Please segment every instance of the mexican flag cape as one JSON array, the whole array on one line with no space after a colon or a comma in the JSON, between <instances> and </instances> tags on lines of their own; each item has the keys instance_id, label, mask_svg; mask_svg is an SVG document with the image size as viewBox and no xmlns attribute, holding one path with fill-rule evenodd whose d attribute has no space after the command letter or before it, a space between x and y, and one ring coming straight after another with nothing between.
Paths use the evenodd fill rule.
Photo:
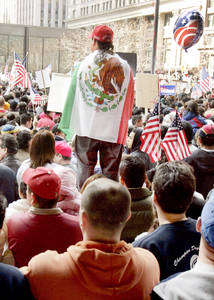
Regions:
<instances>
[{"instance_id":1,"label":"mexican flag cape","mask_svg":"<svg viewBox=\"0 0 214 300\"><path fill-rule=\"evenodd\" d=\"M134 84L133 75L128 63L116 54L112 54L96 50L87 57L84 60L74 71L66 102L59 127L66 135L68 140L75 134L113 143L125 144L129 118L131 117L134 100Z\"/></svg>"}]
</instances>

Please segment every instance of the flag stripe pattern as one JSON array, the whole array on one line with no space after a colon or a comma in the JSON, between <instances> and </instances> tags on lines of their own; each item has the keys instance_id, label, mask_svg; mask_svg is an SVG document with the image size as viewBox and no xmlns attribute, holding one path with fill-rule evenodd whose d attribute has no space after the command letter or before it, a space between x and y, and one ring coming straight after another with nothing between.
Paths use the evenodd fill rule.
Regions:
<instances>
[{"instance_id":1,"label":"flag stripe pattern","mask_svg":"<svg viewBox=\"0 0 214 300\"><path fill-rule=\"evenodd\" d=\"M13 82L13 86L21 86L23 88L29 88L30 86L30 82L29 77L24 65L22 63L19 57L15 52L14 55L14 59L15 77Z\"/></svg>"},{"instance_id":2,"label":"flag stripe pattern","mask_svg":"<svg viewBox=\"0 0 214 300\"><path fill-rule=\"evenodd\" d=\"M206 93L206 92L210 91L210 78L209 74L206 70L204 66L202 69L200 82L199 82L202 92Z\"/></svg>"},{"instance_id":3,"label":"flag stripe pattern","mask_svg":"<svg viewBox=\"0 0 214 300\"><path fill-rule=\"evenodd\" d=\"M201 14L197 11L193 10L193 11L186 12L178 18L175 24L173 32L175 41L176 41L179 46L186 50L198 42L203 32L203 20Z\"/></svg>"},{"instance_id":4,"label":"flag stripe pattern","mask_svg":"<svg viewBox=\"0 0 214 300\"><path fill-rule=\"evenodd\" d=\"M160 103L157 103L143 131L141 137L141 141L142 143L140 149L144 152L148 154L153 162L157 162L161 157L161 143L160 128L159 115L160 107Z\"/></svg>"},{"instance_id":5,"label":"flag stripe pattern","mask_svg":"<svg viewBox=\"0 0 214 300\"><path fill-rule=\"evenodd\" d=\"M35 105L45 105L47 103L47 99L46 98L41 96L39 93L34 90L32 86L30 88L30 94L32 102Z\"/></svg>"},{"instance_id":6,"label":"flag stripe pattern","mask_svg":"<svg viewBox=\"0 0 214 300\"><path fill-rule=\"evenodd\" d=\"M191 154L186 137L180 118L177 111L174 119L166 134L164 139L162 142L162 146L169 161L181 160L191 155Z\"/></svg>"}]
</instances>

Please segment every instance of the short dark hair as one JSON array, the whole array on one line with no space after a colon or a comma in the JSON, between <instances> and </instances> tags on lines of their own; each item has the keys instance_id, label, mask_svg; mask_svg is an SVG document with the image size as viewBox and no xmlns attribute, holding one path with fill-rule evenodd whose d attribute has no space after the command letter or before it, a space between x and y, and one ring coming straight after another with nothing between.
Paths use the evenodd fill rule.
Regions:
<instances>
[{"instance_id":1,"label":"short dark hair","mask_svg":"<svg viewBox=\"0 0 214 300\"><path fill-rule=\"evenodd\" d=\"M30 132L29 132L26 130L20 130L22 131L18 132L17 137L18 149L22 149L26 151L28 151L29 147L29 143L32 137L31 136Z\"/></svg>"},{"instance_id":2,"label":"short dark hair","mask_svg":"<svg viewBox=\"0 0 214 300\"><path fill-rule=\"evenodd\" d=\"M137 188L142 187L143 184L145 180L145 165L142 159L137 158L139 157L128 155L130 156L125 156L121 161L119 171L120 169L120 175L123 179L125 183L128 188Z\"/></svg>"},{"instance_id":3,"label":"short dark hair","mask_svg":"<svg viewBox=\"0 0 214 300\"><path fill-rule=\"evenodd\" d=\"M7 114L7 120L10 121L15 120L16 117L14 113L11 112Z\"/></svg>"},{"instance_id":4,"label":"short dark hair","mask_svg":"<svg viewBox=\"0 0 214 300\"><path fill-rule=\"evenodd\" d=\"M5 216L6 209L7 205L7 201L6 197L2 194L0 192L0 229L2 229Z\"/></svg>"},{"instance_id":5,"label":"short dark hair","mask_svg":"<svg viewBox=\"0 0 214 300\"><path fill-rule=\"evenodd\" d=\"M57 135L57 134L62 132L63 131L59 128L59 124L55 124L52 129L52 133L55 135Z\"/></svg>"},{"instance_id":6,"label":"short dark hair","mask_svg":"<svg viewBox=\"0 0 214 300\"><path fill-rule=\"evenodd\" d=\"M11 134L3 134L1 140L1 148L5 148L7 149L7 153L10 154L16 154L18 150L18 146L15 136Z\"/></svg>"},{"instance_id":7,"label":"short dark hair","mask_svg":"<svg viewBox=\"0 0 214 300\"><path fill-rule=\"evenodd\" d=\"M107 50L112 50L112 51L114 50L114 46L113 46L112 42L101 42L97 40L96 41L98 45L98 47L100 50L109 51Z\"/></svg>"},{"instance_id":8,"label":"short dark hair","mask_svg":"<svg viewBox=\"0 0 214 300\"><path fill-rule=\"evenodd\" d=\"M15 96L16 98L20 98L21 96L20 92L16 91L18 92L15 92Z\"/></svg>"},{"instance_id":9,"label":"short dark hair","mask_svg":"<svg viewBox=\"0 0 214 300\"><path fill-rule=\"evenodd\" d=\"M19 186L20 191L23 195L25 199L27 196L27 186L22 180Z\"/></svg>"},{"instance_id":10,"label":"short dark hair","mask_svg":"<svg viewBox=\"0 0 214 300\"><path fill-rule=\"evenodd\" d=\"M20 101L18 105L19 111L20 116L22 114L27 113L27 104L26 103L22 101L21 103Z\"/></svg>"},{"instance_id":11,"label":"short dark hair","mask_svg":"<svg viewBox=\"0 0 214 300\"><path fill-rule=\"evenodd\" d=\"M193 137L193 129L190 123L186 121L182 121L182 125L186 136L187 142L190 143L192 141Z\"/></svg>"},{"instance_id":12,"label":"short dark hair","mask_svg":"<svg viewBox=\"0 0 214 300\"><path fill-rule=\"evenodd\" d=\"M28 187L28 191L34 194L35 198L36 198L36 202L38 203L39 208L47 209L52 208L55 206L59 199L59 195L57 198L53 199L46 199L41 197L37 195L31 190L29 186Z\"/></svg>"},{"instance_id":13,"label":"short dark hair","mask_svg":"<svg viewBox=\"0 0 214 300\"><path fill-rule=\"evenodd\" d=\"M83 208L87 215L91 224L97 228L103 229L107 231L114 231L124 227L127 219L130 213L131 197L129 192L127 188L119 183L109 179L101 178L92 182L87 186L82 195L81 207Z\"/></svg>"},{"instance_id":14,"label":"short dark hair","mask_svg":"<svg viewBox=\"0 0 214 300\"><path fill-rule=\"evenodd\" d=\"M209 104L210 109L211 108L214 108L214 99L212 99L212 100Z\"/></svg>"},{"instance_id":15,"label":"short dark hair","mask_svg":"<svg viewBox=\"0 0 214 300\"><path fill-rule=\"evenodd\" d=\"M24 125L33 118L32 117L31 115L27 113L24 113L20 115L20 124L22 125Z\"/></svg>"},{"instance_id":16,"label":"short dark hair","mask_svg":"<svg viewBox=\"0 0 214 300\"><path fill-rule=\"evenodd\" d=\"M136 115L132 116L132 124L135 125L136 125L137 122L142 120L142 115L140 114L138 115Z\"/></svg>"},{"instance_id":17,"label":"short dark hair","mask_svg":"<svg viewBox=\"0 0 214 300\"><path fill-rule=\"evenodd\" d=\"M162 210L167 213L171 213L178 214L186 212L193 199L193 194L195 190L196 185L196 181L191 167L186 163L178 161L173 162L169 162L161 164L157 167L153 181L153 187L156 197L158 203Z\"/></svg>"}]
</instances>

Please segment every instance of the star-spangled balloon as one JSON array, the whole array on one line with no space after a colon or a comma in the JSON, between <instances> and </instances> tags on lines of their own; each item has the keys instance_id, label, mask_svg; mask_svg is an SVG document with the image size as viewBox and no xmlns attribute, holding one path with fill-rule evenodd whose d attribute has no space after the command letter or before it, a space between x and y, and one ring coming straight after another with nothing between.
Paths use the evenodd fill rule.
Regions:
<instances>
[{"instance_id":1,"label":"star-spangled balloon","mask_svg":"<svg viewBox=\"0 0 214 300\"><path fill-rule=\"evenodd\" d=\"M200 12L194 10L192 11L186 12L179 17L175 23L174 30L173 29L174 38L178 45L182 47L182 48L186 50L191 47L198 42L203 33L204 27L204 22Z\"/></svg>"}]
</instances>

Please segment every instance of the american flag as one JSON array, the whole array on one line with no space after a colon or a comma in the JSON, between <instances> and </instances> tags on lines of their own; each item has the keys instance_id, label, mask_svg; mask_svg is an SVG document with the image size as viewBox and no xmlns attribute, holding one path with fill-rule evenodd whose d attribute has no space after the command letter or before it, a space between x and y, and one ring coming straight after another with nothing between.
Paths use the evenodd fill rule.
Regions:
<instances>
[{"instance_id":1,"label":"american flag","mask_svg":"<svg viewBox=\"0 0 214 300\"><path fill-rule=\"evenodd\" d=\"M160 108L160 103L158 102L155 106L153 112L149 118L141 136L141 140L142 144L141 145L140 150L148 154L153 162L156 162L160 160L161 156L161 143L160 124L159 120Z\"/></svg>"},{"instance_id":2,"label":"american flag","mask_svg":"<svg viewBox=\"0 0 214 300\"><path fill-rule=\"evenodd\" d=\"M206 70L205 67L203 67L201 73L201 78L199 82L202 92L206 93L206 92L210 91L210 78L209 74Z\"/></svg>"},{"instance_id":3,"label":"american flag","mask_svg":"<svg viewBox=\"0 0 214 300\"><path fill-rule=\"evenodd\" d=\"M169 161L181 160L191 155L191 154L186 137L182 124L182 123L177 111L174 119L165 136L162 142L162 146Z\"/></svg>"},{"instance_id":4,"label":"american flag","mask_svg":"<svg viewBox=\"0 0 214 300\"><path fill-rule=\"evenodd\" d=\"M30 83L29 76L26 70L24 65L22 63L19 57L15 52L14 54L14 63L15 77L12 84L14 86L21 86L23 88L28 88L30 87Z\"/></svg>"},{"instance_id":5,"label":"american flag","mask_svg":"<svg viewBox=\"0 0 214 300\"><path fill-rule=\"evenodd\" d=\"M47 99L46 98L41 96L37 91L35 91L31 85L30 88L30 95L33 105L45 105L47 103Z\"/></svg>"}]
</instances>

